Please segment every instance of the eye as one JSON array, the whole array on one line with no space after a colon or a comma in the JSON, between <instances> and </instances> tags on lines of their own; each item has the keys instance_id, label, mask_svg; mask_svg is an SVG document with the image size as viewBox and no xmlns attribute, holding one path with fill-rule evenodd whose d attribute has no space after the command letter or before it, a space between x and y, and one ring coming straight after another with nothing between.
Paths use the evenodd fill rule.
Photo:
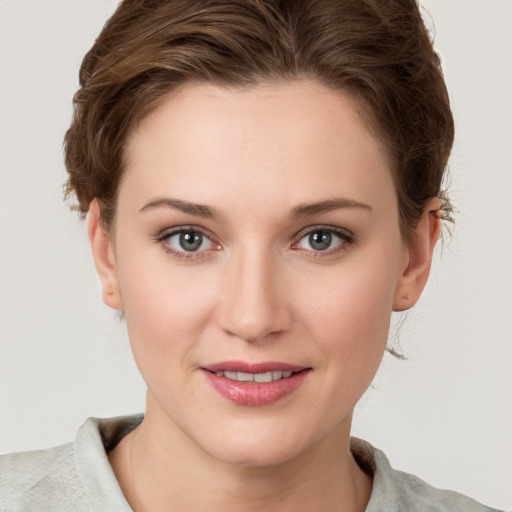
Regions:
<instances>
[{"instance_id":1,"label":"eye","mask_svg":"<svg viewBox=\"0 0 512 512\"><path fill-rule=\"evenodd\" d=\"M330 228L313 228L302 235L302 237L291 247L295 249L301 249L318 253L323 252L328 253L332 253L342 249L347 244L353 243L353 236L341 230Z\"/></svg>"},{"instance_id":2,"label":"eye","mask_svg":"<svg viewBox=\"0 0 512 512\"><path fill-rule=\"evenodd\" d=\"M208 249L212 246L212 242L202 232L191 230L177 232L168 237L168 244L176 250L182 250L186 252L195 252Z\"/></svg>"},{"instance_id":3,"label":"eye","mask_svg":"<svg viewBox=\"0 0 512 512\"><path fill-rule=\"evenodd\" d=\"M167 252L171 253L178 258L184 258L197 257L210 250L217 250L221 247L212 241L211 238L202 231L193 227L182 227L176 229L164 232L157 237L157 241L163 244Z\"/></svg>"}]
</instances>

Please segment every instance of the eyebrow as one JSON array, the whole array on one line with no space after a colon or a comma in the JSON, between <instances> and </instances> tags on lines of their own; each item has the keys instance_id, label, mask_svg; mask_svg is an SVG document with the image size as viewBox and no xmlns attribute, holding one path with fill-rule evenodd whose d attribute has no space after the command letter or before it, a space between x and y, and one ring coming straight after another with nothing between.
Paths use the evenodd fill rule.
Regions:
<instances>
[{"instance_id":1,"label":"eyebrow","mask_svg":"<svg viewBox=\"0 0 512 512\"><path fill-rule=\"evenodd\" d=\"M301 218L311 216L316 214L325 213L339 209L362 209L370 212L373 210L371 206L352 199L344 198L334 198L323 201L299 205L292 209L291 216L297 218Z\"/></svg>"},{"instance_id":2,"label":"eyebrow","mask_svg":"<svg viewBox=\"0 0 512 512\"><path fill-rule=\"evenodd\" d=\"M188 214L210 219L216 219L221 217L220 213L210 206L199 204L173 198L163 197L158 197L145 204L139 211L142 212L156 208L164 207L176 209Z\"/></svg>"},{"instance_id":3,"label":"eyebrow","mask_svg":"<svg viewBox=\"0 0 512 512\"><path fill-rule=\"evenodd\" d=\"M296 218L302 218L339 209L362 209L371 212L373 208L367 204L352 199L342 198L334 198L323 201L303 204L294 207L291 211L291 217ZM166 197L157 197L144 205L139 211L142 212L153 209L163 207L176 209L188 214L209 219L218 219L223 216L215 209L207 205L194 203L174 198Z\"/></svg>"}]
</instances>

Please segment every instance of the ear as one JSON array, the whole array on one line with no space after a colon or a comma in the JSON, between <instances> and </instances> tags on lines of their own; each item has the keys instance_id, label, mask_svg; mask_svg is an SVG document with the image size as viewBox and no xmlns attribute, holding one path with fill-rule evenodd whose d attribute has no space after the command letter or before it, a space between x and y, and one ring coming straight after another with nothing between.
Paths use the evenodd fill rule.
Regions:
<instances>
[{"instance_id":1,"label":"ear","mask_svg":"<svg viewBox=\"0 0 512 512\"><path fill-rule=\"evenodd\" d=\"M434 248L439 238L441 226L441 221L439 213L441 204L438 198L433 198L427 204L414 231L411 239L408 245L408 261L396 289L393 306L393 311L403 311L408 309L415 305L419 298L427 282L429 276Z\"/></svg>"},{"instance_id":2,"label":"ear","mask_svg":"<svg viewBox=\"0 0 512 512\"><path fill-rule=\"evenodd\" d=\"M87 216L87 227L88 235L96 268L101 282L103 302L110 307L117 310L122 310L123 306L120 294L116 268L115 255L110 236L106 232L104 228L100 207L98 200L96 198L91 202Z\"/></svg>"}]
</instances>

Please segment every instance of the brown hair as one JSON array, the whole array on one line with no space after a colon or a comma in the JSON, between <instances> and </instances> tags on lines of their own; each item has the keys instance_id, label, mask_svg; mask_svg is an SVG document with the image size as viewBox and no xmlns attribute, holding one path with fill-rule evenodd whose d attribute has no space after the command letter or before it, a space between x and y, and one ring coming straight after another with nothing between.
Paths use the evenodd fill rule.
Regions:
<instances>
[{"instance_id":1,"label":"brown hair","mask_svg":"<svg viewBox=\"0 0 512 512\"><path fill-rule=\"evenodd\" d=\"M66 184L66 196L74 192L79 203L77 209L84 214L94 198L99 199L106 229L114 218L117 192L122 175L124 146L129 132L171 91L192 81L205 81L228 86L249 86L264 81L312 78L334 89L347 91L359 98L368 122L390 150L395 162L395 176L402 232L408 238L429 199L438 196L442 201L441 216L450 220L452 208L440 188L453 140L453 119L439 61L415 0L123 0L83 60L80 72L80 87L74 98L74 118L65 138L65 157L69 178Z\"/></svg>"}]
</instances>

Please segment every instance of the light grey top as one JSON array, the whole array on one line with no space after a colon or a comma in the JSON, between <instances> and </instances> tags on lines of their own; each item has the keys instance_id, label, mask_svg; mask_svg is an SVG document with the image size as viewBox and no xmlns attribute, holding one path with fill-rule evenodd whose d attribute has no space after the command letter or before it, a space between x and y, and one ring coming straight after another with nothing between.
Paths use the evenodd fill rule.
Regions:
<instances>
[{"instance_id":1,"label":"light grey top","mask_svg":"<svg viewBox=\"0 0 512 512\"><path fill-rule=\"evenodd\" d=\"M0 512L131 512L106 455L122 438L142 421L143 415L106 419L89 418L77 433L74 443L44 450L9 454L0 457ZM432 487L419 478L393 469L384 453L364 441L353 438L351 444L352 451L360 466L373 477L373 489L366 512L498 512L458 493Z\"/></svg>"}]
</instances>

